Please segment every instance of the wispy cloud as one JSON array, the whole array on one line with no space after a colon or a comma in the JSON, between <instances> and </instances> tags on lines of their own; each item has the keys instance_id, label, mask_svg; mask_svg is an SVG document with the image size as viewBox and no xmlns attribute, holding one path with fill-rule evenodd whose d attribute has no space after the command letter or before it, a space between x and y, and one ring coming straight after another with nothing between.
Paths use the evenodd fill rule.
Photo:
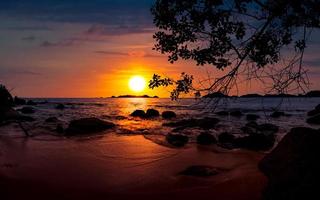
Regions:
<instances>
[{"instance_id":1,"label":"wispy cloud","mask_svg":"<svg viewBox=\"0 0 320 200\"><path fill-rule=\"evenodd\" d=\"M124 52L107 51L95 51L95 53L109 56L123 56L138 57L142 57L155 58L164 57L160 55L151 54L147 53L144 51L136 50L132 50L134 51Z\"/></svg>"},{"instance_id":2,"label":"wispy cloud","mask_svg":"<svg viewBox=\"0 0 320 200\"><path fill-rule=\"evenodd\" d=\"M133 34L139 34L152 33L155 31L153 27L144 25L126 26L128 25L112 26L108 26L100 24L94 24L96 25L92 25L85 33L89 35L115 36Z\"/></svg>"},{"instance_id":3,"label":"wispy cloud","mask_svg":"<svg viewBox=\"0 0 320 200\"><path fill-rule=\"evenodd\" d=\"M36 38L35 36L27 36L22 38L21 39L21 40L26 41L30 41L31 42L37 39Z\"/></svg>"},{"instance_id":4,"label":"wispy cloud","mask_svg":"<svg viewBox=\"0 0 320 200\"><path fill-rule=\"evenodd\" d=\"M9 30L18 31L53 31L53 29L47 26L14 26L10 27L6 27L5 29Z\"/></svg>"}]
</instances>

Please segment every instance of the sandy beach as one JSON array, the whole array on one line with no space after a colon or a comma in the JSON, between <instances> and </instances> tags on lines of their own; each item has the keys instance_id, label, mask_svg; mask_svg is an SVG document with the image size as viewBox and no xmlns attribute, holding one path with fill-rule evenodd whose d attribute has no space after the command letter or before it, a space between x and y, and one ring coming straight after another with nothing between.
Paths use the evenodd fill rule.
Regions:
<instances>
[{"instance_id":1,"label":"sandy beach","mask_svg":"<svg viewBox=\"0 0 320 200\"><path fill-rule=\"evenodd\" d=\"M11 134L1 134L0 155L0 162L1 192L7 200L14 199L120 199L138 198L143 199L189 199L210 197L222 200L233 199L261 199L261 192L266 183L266 177L257 169L257 164L265 154L246 150L226 150L215 146L205 147L194 144L179 149L165 147L154 143L140 135L136 136L121 136L109 132L103 135L83 137L66 138L49 135L40 135L30 138L25 138L16 126L10 125L9 127L1 128L0 131L11 131ZM209 177L194 177L178 174L191 165L207 165L217 168L219 174Z\"/></svg>"}]
</instances>

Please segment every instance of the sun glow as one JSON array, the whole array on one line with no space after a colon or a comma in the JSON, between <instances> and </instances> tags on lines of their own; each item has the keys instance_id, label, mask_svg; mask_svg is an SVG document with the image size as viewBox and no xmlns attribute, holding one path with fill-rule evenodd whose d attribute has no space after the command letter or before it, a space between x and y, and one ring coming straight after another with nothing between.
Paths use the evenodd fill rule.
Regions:
<instances>
[{"instance_id":1,"label":"sun glow","mask_svg":"<svg viewBox=\"0 0 320 200\"><path fill-rule=\"evenodd\" d=\"M140 92L144 90L146 86L146 80L141 76L132 76L134 77L130 78L129 82L129 86L132 91L136 92Z\"/></svg>"}]
</instances>

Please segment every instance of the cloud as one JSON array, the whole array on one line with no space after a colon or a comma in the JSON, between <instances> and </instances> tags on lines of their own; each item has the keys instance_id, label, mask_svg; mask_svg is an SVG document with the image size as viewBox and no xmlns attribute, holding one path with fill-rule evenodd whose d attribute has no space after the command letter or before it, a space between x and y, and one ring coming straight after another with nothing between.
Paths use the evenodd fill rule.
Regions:
<instances>
[{"instance_id":1,"label":"cloud","mask_svg":"<svg viewBox=\"0 0 320 200\"><path fill-rule=\"evenodd\" d=\"M42 47L69 47L77 44L78 43L74 40L66 39L68 40L63 40L56 42L44 41L39 45Z\"/></svg>"},{"instance_id":2,"label":"cloud","mask_svg":"<svg viewBox=\"0 0 320 200\"><path fill-rule=\"evenodd\" d=\"M133 50L133 51L126 52L122 52L106 51L95 51L95 53L100 54L106 55L109 56L123 56L136 57L140 57L155 58L164 57L160 55L151 54L147 53L144 51L137 50Z\"/></svg>"},{"instance_id":3,"label":"cloud","mask_svg":"<svg viewBox=\"0 0 320 200\"><path fill-rule=\"evenodd\" d=\"M0 77L4 78L5 77L9 77L21 75L22 76L39 76L43 74L41 73L36 71L30 70L26 70L17 68L5 67L0 67Z\"/></svg>"},{"instance_id":4,"label":"cloud","mask_svg":"<svg viewBox=\"0 0 320 200\"><path fill-rule=\"evenodd\" d=\"M36 38L35 36L27 36L22 38L21 39L21 40L26 41L30 41L31 42L37 39Z\"/></svg>"},{"instance_id":5,"label":"cloud","mask_svg":"<svg viewBox=\"0 0 320 200\"><path fill-rule=\"evenodd\" d=\"M53 31L53 29L46 26L14 26L10 27L6 27L5 29L9 30L18 31Z\"/></svg>"},{"instance_id":6,"label":"cloud","mask_svg":"<svg viewBox=\"0 0 320 200\"><path fill-rule=\"evenodd\" d=\"M131 26L124 25L116 26L108 26L100 24L94 24L96 25L92 25L85 33L89 35L111 36L116 36L132 34L137 34L152 33L156 30L151 26L143 26L139 25Z\"/></svg>"}]
</instances>

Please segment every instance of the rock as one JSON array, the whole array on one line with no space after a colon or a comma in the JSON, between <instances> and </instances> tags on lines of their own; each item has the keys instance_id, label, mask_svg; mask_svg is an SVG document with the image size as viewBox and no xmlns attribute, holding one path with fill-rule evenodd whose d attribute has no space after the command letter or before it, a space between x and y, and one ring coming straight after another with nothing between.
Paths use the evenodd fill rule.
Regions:
<instances>
[{"instance_id":1,"label":"rock","mask_svg":"<svg viewBox=\"0 0 320 200\"><path fill-rule=\"evenodd\" d=\"M214 113L219 116L228 116L229 114L229 112L225 111L221 111Z\"/></svg>"},{"instance_id":2,"label":"rock","mask_svg":"<svg viewBox=\"0 0 320 200\"><path fill-rule=\"evenodd\" d=\"M55 108L61 110L65 109L65 105L63 104L57 104Z\"/></svg>"},{"instance_id":3,"label":"rock","mask_svg":"<svg viewBox=\"0 0 320 200\"><path fill-rule=\"evenodd\" d=\"M225 132L221 133L218 137L219 144L220 143L233 143L235 138L235 137L234 135L227 132Z\"/></svg>"},{"instance_id":4,"label":"rock","mask_svg":"<svg viewBox=\"0 0 320 200\"><path fill-rule=\"evenodd\" d=\"M219 170L218 169L211 166L203 165L194 165L196 166L191 166L184 170L185 171L180 172L181 175L192 176L202 177L206 177L213 176L219 174Z\"/></svg>"},{"instance_id":5,"label":"rock","mask_svg":"<svg viewBox=\"0 0 320 200\"><path fill-rule=\"evenodd\" d=\"M114 124L110 122L104 121L97 118L84 118L80 119L71 121L66 131L68 132L66 133L70 135L79 134L84 134L100 132L115 127L115 124Z\"/></svg>"},{"instance_id":6,"label":"rock","mask_svg":"<svg viewBox=\"0 0 320 200\"><path fill-rule=\"evenodd\" d=\"M25 105L27 103L25 99L20 98L16 96L15 98L14 96L14 104L17 105Z\"/></svg>"},{"instance_id":7,"label":"rock","mask_svg":"<svg viewBox=\"0 0 320 200\"><path fill-rule=\"evenodd\" d=\"M60 124L58 124L55 131L58 133L62 134L63 132L64 134L64 129L62 125Z\"/></svg>"},{"instance_id":8,"label":"rock","mask_svg":"<svg viewBox=\"0 0 320 200\"><path fill-rule=\"evenodd\" d=\"M230 112L230 116L236 117L240 117L244 115L243 114L242 112L237 110L238 111L234 111Z\"/></svg>"},{"instance_id":9,"label":"rock","mask_svg":"<svg viewBox=\"0 0 320 200\"><path fill-rule=\"evenodd\" d=\"M35 109L32 107L22 107L24 108L17 110L24 114L31 114L35 113Z\"/></svg>"},{"instance_id":10,"label":"rock","mask_svg":"<svg viewBox=\"0 0 320 200\"><path fill-rule=\"evenodd\" d=\"M26 104L27 105L33 106L37 105L37 103L31 100L28 100Z\"/></svg>"},{"instance_id":11,"label":"rock","mask_svg":"<svg viewBox=\"0 0 320 200\"><path fill-rule=\"evenodd\" d=\"M130 114L130 116L135 117L145 118L146 116L146 115L145 111L141 110L135 110L134 112Z\"/></svg>"},{"instance_id":12,"label":"rock","mask_svg":"<svg viewBox=\"0 0 320 200\"><path fill-rule=\"evenodd\" d=\"M11 109L7 111L3 114L3 120L8 120L25 121L30 122L35 121L35 119L29 116L22 115L17 111L13 109Z\"/></svg>"},{"instance_id":13,"label":"rock","mask_svg":"<svg viewBox=\"0 0 320 200\"><path fill-rule=\"evenodd\" d=\"M316 106L315 109L308 112L308 116L314 116L320 114L320 104Z\"/></svg>"},{"instance_id":14,"label":"rock","mask_svg":"<svg viewBox=\"0 0 320 200\"><path fill-rule=\"evenodd\" d=\"M250 121L255 121L261 117L259 115L251 114L247 114L246 117L247 120Z\"/></svg>"},{"instance_id":15,"label":"rock","mask_svg":"<svg viewBox=\"0 0 320 200\"><path fill-rule=\"evenodd\" d=\"M243 127L241 129L244 133L249 135L262 134L268 135L269 134L274 134L278 132L279 128L278 126L271 124L267 123L259 125L255 122L254 123L253 121L248 123Z\"/></svg>"},{"instance_id":16,"label":"rock","mask_svg":"<svg viewBox=\"0 0 320 200\"><path fill-rule=\"evenodd\" d=\"M166 111L162 112L162 118L165 119L169 119L176 118L176 113L172 111Z\"/></svg>"},{"instance_id":17,"label":"rock","mask_svg":"<svg viewBox=\"0 0 320 200\"><path fill-rule=\"evenodd\" d=\"M57 117L50 117L46 119L45 122L50 123L55 123L59 121Z\"/></svg>"},{"instance_id":18,"label":"rock","mask_svg":"<svg viewBox=\"0 0 320 200\"><path fill-rule=\"evenodd\" d=\"M309 199L319 199L319 190L318 188L320 175L319 171L320 167L319 157L320 149L319 140L320 142L320 131L310 128L301 127L297 128L294 128L282 139L278 145L272 152L265 156L259 164L259 168L268 178L268 184L263 194L265 200L281 200L288 199L292 200Z\"/></svg>"},{"instance_id":19,"label":"rock","mask_svg":"<svg viewBox=\"0 0 320 200\"><path fill-rule=\"evenodd\" d=\"M187 136L180 134L175 134L169 133L166 137L167 142L172 145L178 147L182 147L184 146L188 143L189 139Z\"/></svg>"},{"instance_id":20,"label":"rock","mask_svg":"<svg viewBox=\"0 0 320 200\"><path fill-rule=\"evenodd\" d=\"M320 91L316 90L312 91L311 91L305 94L305 97L320 97Z\"/></svg>"},{"instance_id":21,"label":"rock","mask_svg":"<svg viewBox=\"0 0 320 200\"><path fill-rule=\"evenodd\" d=\"M160 115L159 111L158 111L154 109L148 109L145 116L148 118L150 118L159 117Z\"/></svg>"},{"instance_id":22,"label":"rock","mask_svg":"<svg viewBox=\"0 0 320 200\"><path fill-rule=\"evenodd\" d=\"M198 127L204 129L210 129L215 127L220 121L219 119L215 118L205 117L207 118L197 119L193 119L195 118L190 119L186 119L179 121L175 122L165 123L162 125L172 127L177 127L181 129Z\"/></svg>"},{"instance_id":23,"label":"rock","mask_svg":"<svg viewBox=\"0 0 320 200\"><path fill-rule=\"evenodd\" d=\"M307 119L307 123L311 124L320 125L320 114L318 114L316 115L311 117Z\"/></svg>"},{"instance_id":24,"label":"rock","mask_svg":"<svg viewBox=\"0 0 320 200\"><path fill-rule=\"evenodd\" d=\"M13 99L10 93L5 86L0 84L0 115L1 115L5 112L9 110L13 105Z\"/></svg>"},{"instance_id":25,"label":"rock","mask_svg":"<svg viewBox=\"0 0 320 200\"><path fill-rule=\"evenodd\" d=\"M201 134L197 136L197 143L203 145L207 145L216 144L217 142L216 138L211 134L207 133L201 133Z\"/></svg>"},{"instance_id":26,"label":"rock","mask_svg":"<svg viewBox=\"0 0 320 200\"><path fill-rule=\"evenodd\" d=\"M271 149L274 145L275 141L275 137L272 133L272 135L256 134L255 134L253 135L251 135L239 138L236 138L233 143L235 147L239 148L243 148L251 150L261 151L265 151Z\"/></svg>"},{"instance_id":27,"label":"rock","mask_svg":"<svg viewBox=\"0 0 320 200\"><path fill-rule=\"evenodd\" d=\"M280 111L276 111L274 112L269 116L273 118L278 118L284 116L291 116L287 114L284 112Z\"/></svg>"},{"instance_id":28,"label":"rock","mask_svg":"<svg viewBox=\"0 0 320 200\"><path fill-rule=\"evenodd\" d=\"M260 133L265 134L274 134L278 132L279 131L279 127L275 125L268 123L263 124L259 125L258 130Z\"/></svg>"}]
</instances>

